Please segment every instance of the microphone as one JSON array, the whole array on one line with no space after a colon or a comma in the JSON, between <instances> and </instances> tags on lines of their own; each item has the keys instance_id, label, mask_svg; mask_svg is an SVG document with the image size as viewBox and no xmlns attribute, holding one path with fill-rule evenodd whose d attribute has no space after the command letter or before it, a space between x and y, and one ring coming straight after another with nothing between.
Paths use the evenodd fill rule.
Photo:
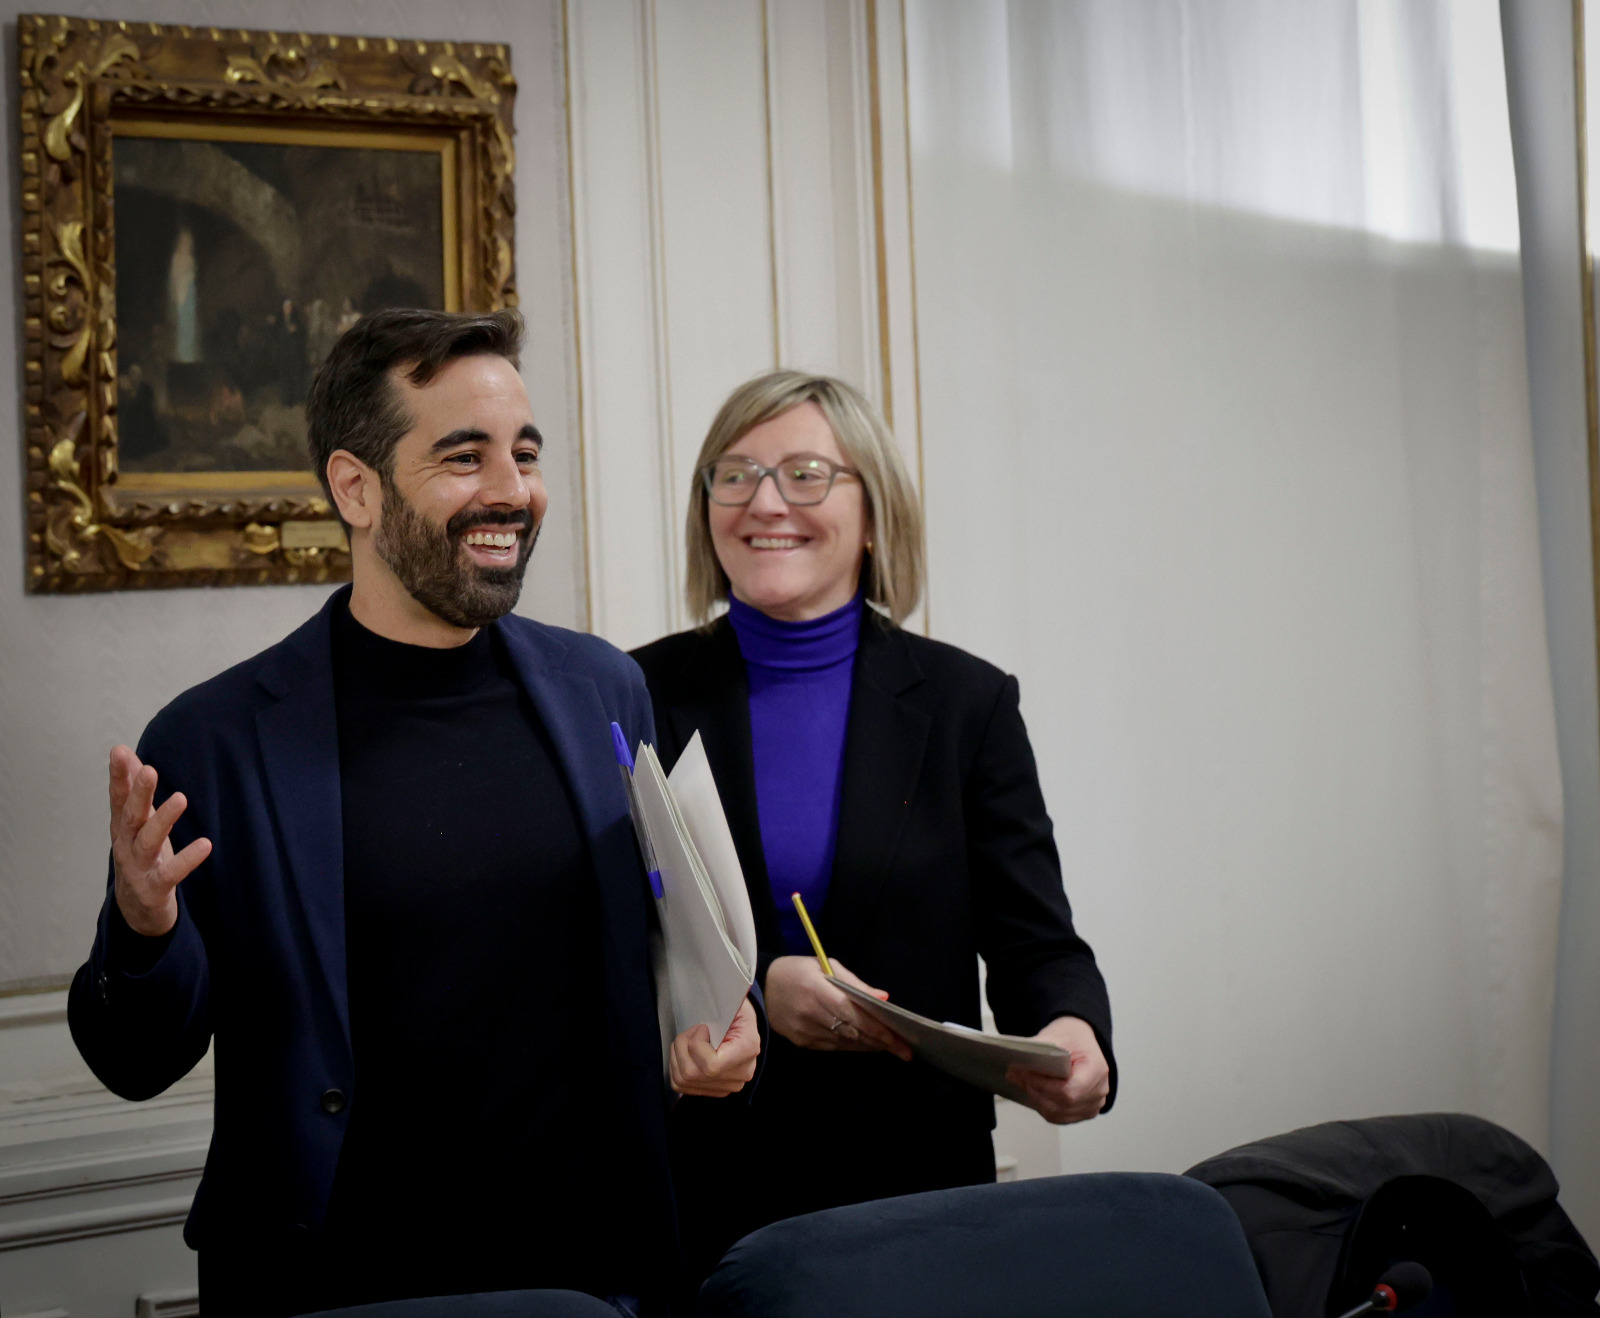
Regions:
<instances>
[{"instance_id":1,"label":"microphone","mask_svg":"<svg viewBox=\"0 0 1600 1318\"><path fill-rule=\"evenodd\" d=\"M1370 1298L1364 1303L1343 1314L1339 1318L1354 1318L1369 1313L1392 1313L1412 1308L1428 1296L1434 1286L1431 1276L1426 1268L1417 1263L1408 1261L1394 1264L1379 1279Z\"/></svg>"}]
</instances>

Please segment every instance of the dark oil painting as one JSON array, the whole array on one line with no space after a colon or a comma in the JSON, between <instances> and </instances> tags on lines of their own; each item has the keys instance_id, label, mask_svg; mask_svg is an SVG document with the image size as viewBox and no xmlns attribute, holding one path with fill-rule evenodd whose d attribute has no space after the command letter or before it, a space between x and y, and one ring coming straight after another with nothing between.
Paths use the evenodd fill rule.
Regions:
<instances>
[{"instance_id":1,"label":"dark oil painting","mask_svg":"<svg viewBox=\"0 0 1600 1318\"><path fill-rule=\"evenodd\" d=\"M305 399L312 375L338 336L364 313L390 306L445 307L442 159L436 151L118 136L113 139L118 377L119 465L124 472L278 472L307 470Z\"/></svg>"}]
</instances>

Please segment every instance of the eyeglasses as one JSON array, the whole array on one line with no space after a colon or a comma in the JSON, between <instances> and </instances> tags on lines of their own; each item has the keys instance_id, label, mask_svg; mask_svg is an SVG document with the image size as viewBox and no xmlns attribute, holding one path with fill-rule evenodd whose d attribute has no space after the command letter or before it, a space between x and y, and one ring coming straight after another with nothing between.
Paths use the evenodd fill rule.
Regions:
<instances>
[{"instance_id":1,"label":"eyeglasses","mask_svg":"<svg viewBox=\"0 0 1600 1318\"><path fill-rule=\"evenodd\" d=\"M711 501L723 506L746 506L753 500L763 478L771 476L780 495L786 503L796 506L817 505L827 498L837 477L858 475L854 469L839 465L817 455L803 453L785 457L776 467L766 467L746 457L726 457L702 467L700 473Z\"/></svg>"}]
</instances>

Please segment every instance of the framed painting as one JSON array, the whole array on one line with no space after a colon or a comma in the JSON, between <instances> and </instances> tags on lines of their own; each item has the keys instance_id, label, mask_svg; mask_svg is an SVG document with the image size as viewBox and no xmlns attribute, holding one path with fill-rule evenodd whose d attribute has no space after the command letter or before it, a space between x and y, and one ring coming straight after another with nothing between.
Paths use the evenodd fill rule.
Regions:
<instances>
[{"instance_id":1,"label":"framed painting","mask_svg":"<svg viewBox=\"0 0 1600 1318\"><path fill-rule=\"evenodd\" d=\"M20 19L28 588L44 592L345 579L349 570L348 542L308 465L304 408L309 381L334 340L364 313L393 305L482 310L514 305L512 79L505 46L297 35L27 16Z\"/></svg>"}]
</instances>

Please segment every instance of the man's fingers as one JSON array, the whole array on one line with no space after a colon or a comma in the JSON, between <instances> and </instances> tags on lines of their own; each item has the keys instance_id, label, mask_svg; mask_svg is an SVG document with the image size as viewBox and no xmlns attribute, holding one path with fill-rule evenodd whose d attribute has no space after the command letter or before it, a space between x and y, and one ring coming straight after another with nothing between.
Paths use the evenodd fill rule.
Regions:
<instances>
[{"instance_id":1,"label":"man's fingers","mask_svg":"<svg viewBox=\"0 0 1600 1318\"><path fill-rule=\"evenodd\" d=\"M123 835L131 839L142 829L149 816L157 783L157 772L149 766L141 766L133 775L122 813Z\"/></svg>"},{"instance_id":2,"label":"man's fingers","mask_svg":"<svg viewBox=\"0 0 1600 1318\"><path fill-rule=\"evenodd\" d=\"M212 842L207 838L199 838L189 844L162 866L162 877L174 887L185 879L201 864L205 861L212 851Z\"/></svg>"},{"instance_id":3,"label":"man's fingers","mask_svg":"<svg viewBox=\"0 0 1600 1318\"><path fill-rule=\"evenodd\" d=\"M736 1092L754 1075L756 1056L751 1050L749 1039L737 1034L738 1020L737 1016L734 1026L724 1040L725 1053L711 1047L708 1027L701 1025L676 1037L670 1050L672 1086L678 1092L692 1096L724 1097Z\"/></svg>"},{"instance_id":4,"label":"man's fingers","mask_svg":"<svg viewBox=\"0 0 1600 1318\"><path fill-rule=\"evenodd\" d=\"M715 1049L711 1046L708 1028L702 1024L678 1036L674 1043L674 1050L679 1052L685 1079L700 1080L716 1075L722 1065Z\"/></svg>"},{"instance_id":5,"label":"man's fingers","mask_svg":"<svg viewBox=\"0 0 1600 1318\"><path fill-rule=\"evenodd\" d=\"M127 746L119 745L111 750L109 758L109 793L111 817L114 831L116 822L121 816L131 789L133 776L139 766L138 758Z\"/></svg>"},{"instance_id":6,"label":"man's fingers","mask_svg":"<svg viewBox=\"0 0 1600 1318\"><path fill-rule=\"evenodd\" d=\"M160 807L152 813L140 829L135 839L135 856L147 864L153 863L159 856L175 822L186 809L187 800L183 793L173 793Z\"/></svg>"},{"instance_id":7,"label":"man's fingers","mask_svg":"<svg viewBox=\"0 0 1600 1318\"><path fill-rule=\"evenodd\" d=\"M680 1093L692 1092L688 1087L695 1078L693 1074L694 1068L690 1052L691 1042L702 1037L709 1043L709 1029L701 1024L689 1031L681 1033L675 1037L669 1050L669 1067L672 1087Z\"/></svg>"},{"instance_id":8,"label":"man's fingers","mask_svg":"<svg viewBox=\"0 0 1600 1318\"><path fill-rule=\"evenodd\" d=\"M153 855L161 850L167 834L173 832L173 825L189 806L189 799L181 792L175 792L153 810L139 830L139 844Z\"/></svg>"}]
</instances>

